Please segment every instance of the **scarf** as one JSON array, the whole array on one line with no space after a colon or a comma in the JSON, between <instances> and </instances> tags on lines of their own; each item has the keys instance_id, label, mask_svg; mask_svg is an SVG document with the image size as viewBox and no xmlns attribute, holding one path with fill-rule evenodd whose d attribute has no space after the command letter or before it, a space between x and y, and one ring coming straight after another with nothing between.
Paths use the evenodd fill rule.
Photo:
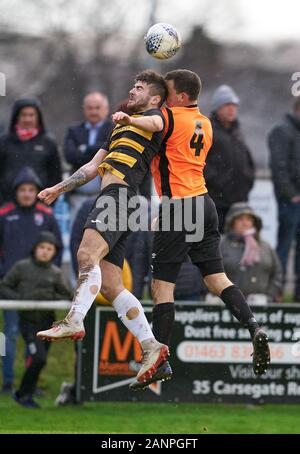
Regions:
<instances>
[{"instance_id":1,"label":"scarf","mask_svg":"<svg viewBox=\"0 0 300 454\"><path fill-rule=\"evenodd\" d=\"M31 139L40 133L40 128L38 128L24 129L17 125L16 124L15 130L16 128L16 133L18 137L21 141L26 141Z\"/></svg>"}]
</instances>

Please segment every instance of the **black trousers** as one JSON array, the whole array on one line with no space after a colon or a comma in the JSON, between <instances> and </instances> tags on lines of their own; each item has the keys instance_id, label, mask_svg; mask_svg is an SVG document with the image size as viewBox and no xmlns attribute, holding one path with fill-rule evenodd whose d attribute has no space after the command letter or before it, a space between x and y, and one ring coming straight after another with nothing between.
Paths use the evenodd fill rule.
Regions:
<instances>
[{"instance_id":1,"label":"black trousers","mask_svg":"<svg viewBox=\"0 0 300 454\"><path fill-rule=\"evenodd\" d=\"M40 373L46 364L47 357L51 342L43 341L36 337L36 332L49 328L49 320L42 323L35 324L33 323L21 323L21 332L26 344L27 357L26 362L26 370L22 378L18 393L20 397L27 395L33 395L35 391Z\"/></svg>"}]
</instances>

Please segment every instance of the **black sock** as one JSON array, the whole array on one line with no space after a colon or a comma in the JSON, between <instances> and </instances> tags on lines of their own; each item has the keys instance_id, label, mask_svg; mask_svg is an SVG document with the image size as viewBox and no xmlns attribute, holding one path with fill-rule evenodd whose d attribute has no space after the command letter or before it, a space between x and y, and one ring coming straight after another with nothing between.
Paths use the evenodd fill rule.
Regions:
<instances>
[{"instance_id":1,"label":"black sock","mask_svg":"<svg viewBox=\"0 0 300 454\"><path fill-rule=\"evenodd\" d=\"M230 311L233 316L244 326L248 328L252 339L255 331L259 326L243 294L239 288L234 285L228 287L222 292L221 297L226 306Z\"/></svg>"},{"instance_id":2,"label":"black sock","mask_svg":"<svg viewBox=\"0 0 300 454\"><path fill-rule=\"evenodd\" d=\"M169 346L170 342L171 334L174 321L175 317L175 310L174 303L163 303L154 306L153 311L153 328L152 326L153 333L157 341L158 341Z\"/></svg>"}]
</instances>

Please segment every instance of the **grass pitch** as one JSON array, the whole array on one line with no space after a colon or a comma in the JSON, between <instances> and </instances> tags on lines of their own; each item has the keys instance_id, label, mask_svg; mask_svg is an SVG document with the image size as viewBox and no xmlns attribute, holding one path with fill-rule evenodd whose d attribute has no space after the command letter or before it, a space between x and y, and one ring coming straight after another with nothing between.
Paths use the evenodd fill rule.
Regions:
<instances>
[{"instance_id":1,"label":"grass pitch","mask_svg":"<svg viewBox=\"0 0 300 454\"><path fill-rule=\"evenodd\" d=\"M0 398L0 433L49 433L53 434L64 433L127 434L131 433L154 434L283 434L299 434L299 422L300 406L270 405L254 407L214 404L176 404L128 403L91 403L76 407L54 408L52 400L39 399L42 409L34 410L22 409L9 397Z\"/></svg>"}]
</instances>

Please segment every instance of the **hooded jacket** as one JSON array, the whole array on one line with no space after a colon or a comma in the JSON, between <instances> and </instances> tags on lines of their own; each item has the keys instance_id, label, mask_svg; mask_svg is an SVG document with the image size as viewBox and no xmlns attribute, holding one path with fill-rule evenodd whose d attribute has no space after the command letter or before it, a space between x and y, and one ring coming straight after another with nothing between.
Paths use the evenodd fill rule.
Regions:
<instances>
[{"instance_id":1,"label":"hooded jacket","mask_svg":"<svg viewBox=\"0 0 300 454\"><path fill-rule=\"evenodd\" d=\"M215 203L217 208L229 208L233 203L247 201L249 193L254 183L255 172L254 163L248 148L243 139L238 121L234 122L230 129L225 129L214 113L212 117L213 137L213 144L208 155L204 172L207 187L209 194Z\"/></svg>"},{"instance_id":2,"label":"hooded jacket","mask_svg":"<svg viewBox=\"0 0 300 454\"><path fill-rule=\"evenodd\" d=\"M39 202L34 203L32 207L22 207L15 202L11 202L0 208L0 277L4 276L11 267L19 260L29 256L39 234L43 231L50 231L55 235L59 248L62 244L62 239L58 224L53 214L52 209ZM15 191L19 185L23 183L32 183L38 186L41 185L39 179L32 169L27 167L18 174L12 185ZM55 262L56 264L60 264L61 260L61 252L60 250Z\"/></svg>"},{"instance_id":3,"label":"hooded jacket","mask_svg":"<svg viewBox=\"0 0 300 454\"><path fill-rule=\"evenodd\" d=\"M6 202L11 200L13 195L13 181L22 168L29 165L39 176L42 187L52 186L60 181L62 176L60 158L55 141L49 137L46 131L42 114L39 103L34 99L20 99L14 104L11 117L8 133L0 136L0 203ZM38 121L39 133L31 139L22 142L18 137L15 130L19 113L24 107L34 107L38 115Z\"/></svg>"}]
</instances>

